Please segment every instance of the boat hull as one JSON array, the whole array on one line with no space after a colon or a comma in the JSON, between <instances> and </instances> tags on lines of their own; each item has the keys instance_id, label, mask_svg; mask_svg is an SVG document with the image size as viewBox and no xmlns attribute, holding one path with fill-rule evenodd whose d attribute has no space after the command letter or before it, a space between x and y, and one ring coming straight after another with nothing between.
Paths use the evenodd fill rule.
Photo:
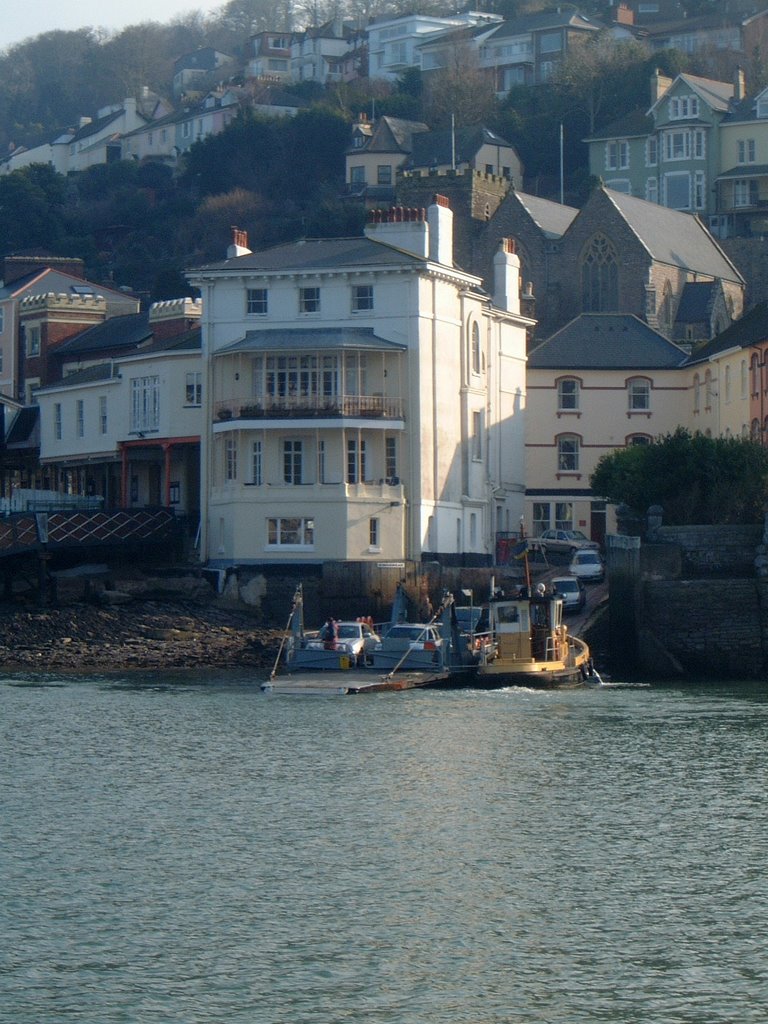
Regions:
<instances>
[{"instance_id":1,"label":"boat hull","mask_svg":"<svg viewBox=\"0 0 768 1024\"><path fill-rule=\"evenodd\" d=\"M479 668L476 679L476 685L481 688L503 688L516 686L534 689L558 689L582 687L588 684L589 675L586 666L564 666L535 665L528 668L521 666L517 668L510 666L493 663Z\"/></svg>"}]
</instances>

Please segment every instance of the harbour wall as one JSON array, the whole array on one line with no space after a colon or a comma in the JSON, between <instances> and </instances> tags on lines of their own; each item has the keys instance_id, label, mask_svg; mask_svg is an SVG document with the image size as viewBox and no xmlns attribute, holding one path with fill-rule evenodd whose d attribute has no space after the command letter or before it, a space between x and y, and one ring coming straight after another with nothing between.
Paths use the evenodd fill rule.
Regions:
<instances>
[{"instance_id":1,"label":"harbour wall","mask_svg":"<svg viewBox=\"0 0 768 1024\"><path fill-rule=\"evenodd\" d=\"M456 603L487 604L492 585L503 588L524 582L522 564L492 569L477 567L447 567L435 562L398 561L381 563L363 562L330 562L313 566L284 566L240 567L230 570L211 570L212 582L224 602L251 607L266 621L279 624L289 615L297 586L302 586L305 624L310 628L320 625L329 615L339 619L350 619L370 615L376 623L389 620L397 586L402 583L409 601L408 616L414 620L424 619L429 606L436 611L445 590L460 596Z\"/></svg>"},{"instance_id":2,"label":"harbour wall","mask_svg":"<svg viewBox=\"0 0 768 1024\"><path fill-rule=\"evenodd\" d=\"M766 528L758 526L708 526L658 527L651 529L648 541L638 537L610 536L607 540L608 573L610 585L609 610L611 663L614 672L641 672L671 678L690 676L722 678L758 678L768 670L768 566Z\"/></svg>"}]
</instances>

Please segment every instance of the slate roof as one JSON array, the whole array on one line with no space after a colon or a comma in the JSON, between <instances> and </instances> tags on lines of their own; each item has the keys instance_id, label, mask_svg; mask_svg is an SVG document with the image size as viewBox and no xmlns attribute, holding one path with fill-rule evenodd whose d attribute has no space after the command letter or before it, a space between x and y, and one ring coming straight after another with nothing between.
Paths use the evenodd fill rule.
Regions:
<instances>
[{"instance_id":1,"label":"slate roof","mask_svg":"<svg viewBox=\"0 0 768 1024\"><path fill-rule=\"evenodd\" d=\"M750 178L767 175L768 173L768 164L750 164L735 167L721 173L716 180L736 178Z\"/></svg>"},{"instance_id":2,"label":"slate roof","mask_svg":"<svg viewBox=\"0 0 768 1024\"><path fill-rule=\"evenodd\" d=\"M653 118L648 115L645 109L639 108L612 122L585 139L585 141L598 141L622 137L641 137L650 134L654 129Z\"/></svg>"},{"instance_id":3,"label":"slate roof","mask_svg":"<svg viewBox=\"0 0 768 1024\"><path fill-rule=\"evenodd\" d=\"M409 265L416 266L424 264L426 260L416 255L364 237L358 238L311 239L280 245L257 252L205 265L195 270L239 270L271 272L289 270L331 270L351 266L365 266L376 267L396 265L405 266Z\"/></svg>"},{"instance_id":4,"label":"slate roof","mask_svg":"<svg viewBox=\"0 0 768 1024\"><path fill-rule=\"evenodd\" d=\"M17 413L12 422L6 438L6 447L34 444L39 444L39 406L26 406Z\"/></svg>"},{"instance_id":5,"label":"slate roof","mask_svg":"<svg viewBox=\"0 0 768 1024\"><path fill-rule=\"evenodd\" d=\"M705 78L684 73L680 73L674 81L672 85L653 103L650 109L653 110L661 103L674 93L676 83L681 82L691 89L713 110L724 114L728 112L734 92L734 84ZM686 121L686 125L691 122Z\"/></svg>"},{"instance_id":6,"label":"slate roof","mask_svg":"<svg viewBox=\"0 0 768 1024\"><path fill-rule=\"evenodd\" d=\"M675 322L680 324L689 323L699 323L707 320L715 296L720 286L718 282L710 281L706 282L688 282L684 285L675 318Z\"/></svg>"},{"instance_id":7,"label":"slate roof","mask_svg":"<svg viewBox=\"0 0 768 1024\"><path fill-rule=\"evenodd\" d=\"M379 119L375 126L370 140L366 146L362 148L363 152L397 152L410 153L413 143L413 137L421 132L429 130L428 125L424 123L392 117L385 115Z\"/></svg>"},{"instance_id":8,"label":"slate roof","mask_svg":"<svg viewBox=\"0 0 768 1024\"><path fill-rule=\"evenodd\" d=\"M654 330L649 325L633 314L606 313L586 313L578 316L529 353L527 366L532 369L609 369L632 370L676 368L685 362L687 353Z\"/></svg>"},{"instance_id":9,"label":"slate roof","mask_svg":"<svg viewBox=\"0 0 768 1024\"><path fill-rule=\"evenodd\" d=\"M492 37L493 41L511 36L521 35L536 31L544 31L556 28L577 28L592 30L596 32L605 28L603 23L588 18L571 8L567 8L534 13L511 19L502 23Z\"/></svg>"},{"instance_id":10,"label":"slate roof","mask_svg":"<svg viewBox=\"0 0 768 1024\"><path fill-rule=\"evenodd\" d=\"M655 261L721 279L743 283L741 275L696 216L681 212L603 187L604 195L612 202L628 225Z\"/></svg>"},{"instance_id":11,"label":"slate roof","mask_svg":"<svg viewBox=\"0 0 768 1024\"><path fill-rule=\"evenodd\" d=\"M100 363L66 375L63 379L35 389L36 392L45 392L51 390L57 390L64 386L75 386L83 384L99 382L117 378L118 372L116 365L111 361Z\"/></svg>"},{"instance_id":12,"label":"slate roof","mask_svg":"<svg viewBox=\"0 0 768 1024\"><path fill-rule=\"evenodd\" d=\"M217 351L216 356L238 352L274 351L277 347L282 351L288 350L327 349L365 349L381 351L404 351L408 346L377 337L372 328L339 328L291 329L277 328L273 330L262 330L248 331L244 338Z\"/></svg>"},{"instance_id":13,"label":"slate roof","mask_svg":"<svg viewBox=\"0 0 768 1024\"><path fill-rule=\"evenodd\" d=\"M121 108L102 117L91 121L79 128L69 141L73 143L82 141L98 133L123 116L124 110Z\"/></svg>"},{"instance_id":14,"label":"slate roof","mask_svg":"<svg viewBox=\"0 0 768 1024\"><path fill-rule=\"evenodd\" d=\"M189 330L181 334L168 338L153 340L151 344L145 345L135 352L136 356L143 356L149 354L158 354L164 352L189 352L200 351L202 347L202 333L200 325L196 325ZM135 353L128 353L130 356Z\"/></svg>"},{"instance_id":15,"label":"slate roof","mask_svg":"<svg viewBox=\"0 0 768 1024\"><path fill-rule=\"evenodd\" d=\"M687 361L688 365L706 361L713 356L730 349L747 347L768 340L768 303L760 303L724 331L692 353Z\"/></svg>"},{"instance_id":16,"label":"slate roof","mask_svg":"<svg viewBox=\"0 0 768 1024\"><path fill-rule=\"evenodd\" d=\"M100 351L112 351L116 349L134 349L144 342L151 341L153 331L149 325L149 312L143 312L110 318L68 339L55 347L51 354L68 357L76 354L89 355L96 354Z\"/></svg>"},{"instance_id":17,"label":"slate roof","mask_svg":"<svg viewBox=\"0 0 768 1024\"><path fill-rule=\"evenodd\" d=\"M413 136L411 157L407 162L407 167L427 167L451 163L454 145L457 164L471 163L480 148L486 143L495 146L514 148L511 144L486 127L478 125L473 127L462 128L455 131L419 132Z\"/></svg>"},{"instance_id":18,"label":"slate roof","mask_svg":"<svg viewBox=\"0 0 768 1024\"><path fill-rule=\"evenodd\" d=\"M0 286L0 302L21 292L27 287L50 276L55 278L53 286L34 291L32 294L45 294L51 291L57 294L90 294L107 298L118 297L126 301L132 297L113 288L97 284L58 268L54 265L50 266L43 265L27 274L14 279L7 284ZM63 279L66 283L56 283L55 277Z\"/></svg>"},{"instance_id":19,"label":"slate roof","mask_svg":"<svg viewBox=\"0 0 768 1024\"><path fill-rule=\"evenodd\" d=\"M553 239L560 238L565 232L579 213L578 209L524 193L515 191L514 196L547 238Z\"/></svg>"}]
</instances>

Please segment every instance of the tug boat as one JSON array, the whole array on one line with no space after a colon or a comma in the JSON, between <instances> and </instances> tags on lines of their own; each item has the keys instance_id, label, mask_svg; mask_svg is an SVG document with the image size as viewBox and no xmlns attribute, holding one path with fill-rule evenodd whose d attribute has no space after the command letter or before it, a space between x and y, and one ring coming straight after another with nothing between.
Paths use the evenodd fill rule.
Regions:
<instances>
[{"instance_id":1,"label":"tug boat","mask_svg":"<svg viewBox=\"0 0 768 1024\"><path fill-rule=\"evenodd\" d=\"M484 649L484 654L477 668L477 685L486 689L514 686L544 689L599 685L600 679L594 668L588 645L584 640L570 634L563 620L563 598L540 583L532 593L529 586L523 587L511 598L496 591L489 604L489 621L491 644Z\"/></svg>"}]
</instances>

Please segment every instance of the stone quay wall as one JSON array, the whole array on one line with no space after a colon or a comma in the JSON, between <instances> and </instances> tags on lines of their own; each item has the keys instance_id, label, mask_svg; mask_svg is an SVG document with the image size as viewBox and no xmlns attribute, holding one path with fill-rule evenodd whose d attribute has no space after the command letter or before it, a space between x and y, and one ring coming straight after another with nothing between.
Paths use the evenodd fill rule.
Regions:
<instances>
[{"instance_id":1,"label":"stone quay wall","mask_svg":"<svg viewBox=\"0 0 768 1024\"><path fill-rule=\"evenodd\" d=\"M607 542L610 591L611 652L615 670L637 670L660 677L706 676L716 678L759 678L768 671L768 526L702 526L666 527L656 524L649 531L649 543L634 537L610 537Z\"/></svg>"}]
</instances>

